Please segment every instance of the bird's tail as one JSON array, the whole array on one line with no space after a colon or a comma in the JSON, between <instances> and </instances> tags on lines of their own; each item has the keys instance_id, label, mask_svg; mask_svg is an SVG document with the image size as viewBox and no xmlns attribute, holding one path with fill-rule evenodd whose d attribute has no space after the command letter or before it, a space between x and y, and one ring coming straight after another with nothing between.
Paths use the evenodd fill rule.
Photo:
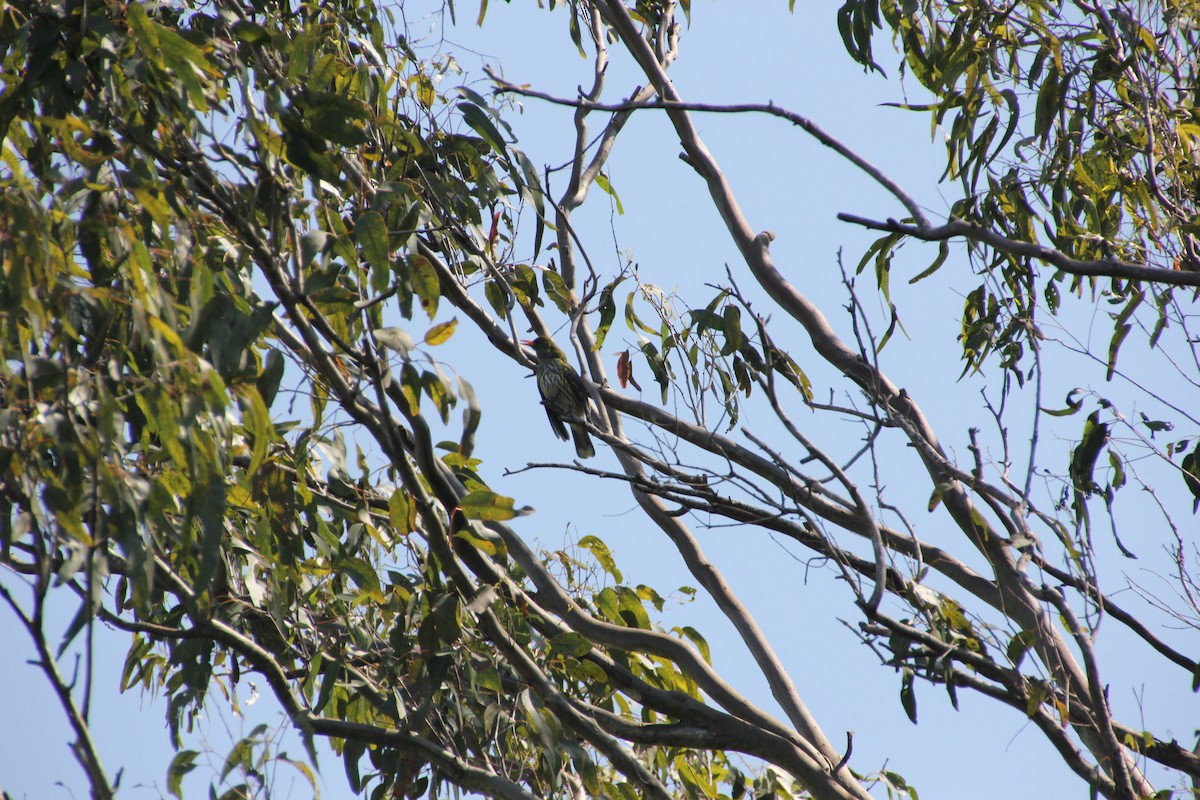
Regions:
<instances>
[{"instance_id":1,"label":"bird's tail","mask_svg":"<svg viewBox=\"0 0 1200 800\"><path fill-rule=\"evenodd\" d=\"M584 459L595 456L595 449L589 434L587 430L581 425L577 424L571 424L576 452L578 457Z\"/></svg>"}]
</instances>

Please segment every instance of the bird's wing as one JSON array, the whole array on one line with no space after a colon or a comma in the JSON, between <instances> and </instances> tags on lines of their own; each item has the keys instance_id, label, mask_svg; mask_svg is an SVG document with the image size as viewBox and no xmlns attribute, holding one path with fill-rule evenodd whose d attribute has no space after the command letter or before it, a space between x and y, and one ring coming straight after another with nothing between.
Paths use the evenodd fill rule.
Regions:
<instances>
[{"instance_id":1,"label":"bird's wing","mask_svg":"<svg viewBox=\"0 0 1200 800\"><path fill-rule=\"evenodd\" d=\"M576 401L576 405L580 410L579 417L584 419L588 417L589 395L582 379L578 374L571 370L569 382L571 391Z\"/></svg>"},{"instance_id":2,"label":"bird's wing","mask_svg":"<svg viewBox=\"0 0 1200 800\"><path fill-rule=\"evenodd\" d=\"M550 409L549 405L543 401L543 405L545 408L547 417L554 432L557 437L563 440L567 440L570 438L562 419Z\"/></svg>"}]
</instances>

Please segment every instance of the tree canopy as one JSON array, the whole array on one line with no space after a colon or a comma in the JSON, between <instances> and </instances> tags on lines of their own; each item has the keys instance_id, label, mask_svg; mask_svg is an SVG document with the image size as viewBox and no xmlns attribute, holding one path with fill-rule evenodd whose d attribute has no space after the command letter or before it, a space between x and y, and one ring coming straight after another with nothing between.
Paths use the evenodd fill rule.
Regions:
<instances>
[{"instance_id":1,"label":"tree canopy","mask_svg":"<svg viewBox=\"0 0 1200 800\"><path fill-rule=\"evenodd\" d=\"M1200 360L1196 297L1200 281L1200 3L846 1L832 20L796 6L797 24L823 24L858 66L895 90L894 113L926 117L945 160L916 190L800 110L752 97L724 106L684 94L670 79L706 10L670 0L551 0L521 13L554 14L580 54L577 93L563 96L491 69L486 82L460 81L451 48L429 57L407 21L416 8L346 0L142 4L14 1L0 9L0 268L0 589L6 621L21 625L74 733L72 748L96 799L118 794L90 724L91 668L72 678L63 654L90 644L97 625L129 633L121 688L162 694L177 758L162 767L168 791L180 797L197 760L186 734L203 709L254 675L278 703L314 761L319 739L338 753L353 789L373 799L466 792L497 798L860 798L917 794L900 763L861 763L849 734L822 723L773 642L703 546L706 537L773 538L798 555L796 583L815 565L838 579L827 603L916 724L918 685L1010 709L1095 796L1129 799L1195 792L1200 758L1186 734L1122 701L1137 685L1120 664L1141 663L1179 707L1200 688L1196 515L1200 500ZM835 209L852 245L842 252L779 255L820 219L763 231L701 136L701 118L767 118L886 191L891 210ZM617 485L734 632L772 698L758 703L715 659L704 630L671 622L668 593L627 580L601 529L552 547L535 511L553 495L507 496L497 485L516 470L570 482L579 515L600 484ZM640 226L670 227L672 196L703 187L734 255L714 283L669 273L621 244ZM658 186L659 219L628 218L607 166L644 114L669 126L691 184ZM582 376L587 412L549 400L552 423L588 431L598 456L577 460L534 406L538 337L556 340ZM231 744L214 796L268 796L269 743L254 735ZM960 292L955 341L925 342L912 324L928 313L914 293L936 285ZM523 106L555 108L573 127L554 153L529 152L514 131ZM557 463L476 445L488 426L515 425L560 447ZM444 2L424 8L442 25L487 25L517 8ZM479 400L482 379L528 401L520 420ZM816 268L842 276L837 303L815 300L802 275ZM63 631L47 623L46 604L67 594L78 611ZM577 221L596 204L615 211L607 239ZM973 391L972 407L933 414L941 394ZM751 69L754 43L730 42L736 69ZM609 79L616 63L638 73L635 86ZM936 185L945 207L916 200Z\"/></svg>"}]
</instances>

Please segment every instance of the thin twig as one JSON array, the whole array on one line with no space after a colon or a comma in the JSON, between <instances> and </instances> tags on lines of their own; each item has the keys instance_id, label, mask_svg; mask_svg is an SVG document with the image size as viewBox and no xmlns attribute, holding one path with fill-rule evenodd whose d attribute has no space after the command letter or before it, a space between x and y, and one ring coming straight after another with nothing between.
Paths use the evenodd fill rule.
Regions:
<instances>
[{"instance_id":1,"label":"thin twig","mask_svg":"<svg viewBox=\"0 0 1200 800\"><path fill-rule=\"evenodd\" d=\"M554 104L589 110L626 114L638 110L667 110L709 113L763 113L789 121L802 129L822 144L832 149L877 182L901 202L912 217L923 227L931 225L919 205L901 186L864 158L808 118L770 102L761 103L717 104L668 100L633 100L617 103L601 103L585 99L572 100L511 83L492 75L497 84L496 93L511 93L543 100Z\"/></svg>"}]
</instances>

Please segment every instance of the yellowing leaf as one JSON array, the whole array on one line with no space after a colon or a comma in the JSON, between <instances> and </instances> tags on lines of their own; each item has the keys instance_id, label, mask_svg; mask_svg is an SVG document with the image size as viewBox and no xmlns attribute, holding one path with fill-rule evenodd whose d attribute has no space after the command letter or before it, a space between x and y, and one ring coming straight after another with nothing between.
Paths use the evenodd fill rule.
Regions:
<instances>
[{"instance_id":1,"label":"yellowing leaf","mask_svg":"<svg viewBox=\"0 0 1200 800\"><path fill-rule=\"evenodd\" d=\"M361 215L355 222L355 237L361 247L365 259L371 267L373 274L382 273L386 287L386 276L390 274L388 234L386 223L380 213L372 210Z\"/></svg>"},{"instance_id":2,"label":"yellowing leaf","mask_svg":"<svg viewBox=\"0 0 1200 800\"><path fill-rule=\"evenodd\" d=\"M469 519L492 521L505 521L527 513L532 510L527 507L520 509L514 509L514 499L485 490L469 492L460 502L460 508L464 515Z\"/></svg>"},{"instance_id":3,"label":"yellowing leaf","mask_svg":"<svg viewBox=\"0 0 1200 800\"><path fill-rule=\"evenodd\" d=\"M455 318L446 322L433 326L426 334L424 338L424 342L429 345L434 346L439 345L447 341L452 336L457 325L457 319Z\"/></svg>"}]
</instances>

